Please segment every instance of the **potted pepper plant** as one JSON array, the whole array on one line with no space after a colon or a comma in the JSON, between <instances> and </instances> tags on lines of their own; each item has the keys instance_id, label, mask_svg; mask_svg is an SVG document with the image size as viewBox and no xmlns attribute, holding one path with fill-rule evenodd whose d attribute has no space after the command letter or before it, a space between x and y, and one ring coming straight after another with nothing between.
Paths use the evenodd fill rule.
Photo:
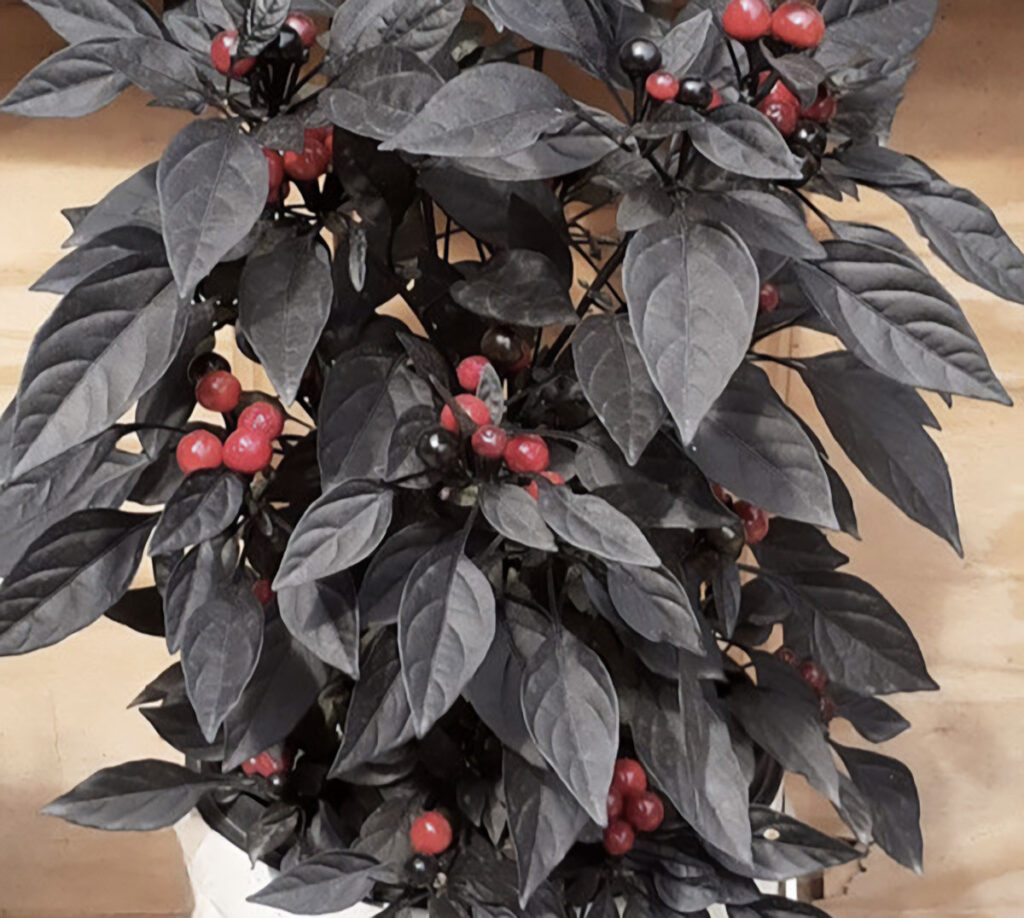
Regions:
<instances>
[{"instance_id":1,"label":"potted pepper plant","mask_svg":"<svg viewBox=\"0 0 1024 918\"><path fill-rule=\"evenodd\" d=\"M901 511L961 551L948 468L928 431L939 423L919 391L1010 403L959 305L907 243L888 229L843 219L843 202L870 187L902 204L935 254L967 280L1005 299L1024 303L1024 258L984 202L885 142L914 58L936 15L936 0L696 0L683 4L608 0L186 0L157 14L138 0L27 0L69 44L29 73L0 104L12 116L85 117L134 84L162 105L195 113L162 153L91 206L69 208L69 251L34 286L62 297L30 346L17 396L1 418L0 655L32 652L106 617L164 639L177 660L140 692L135 704L178 756L107 767L52 803L47 812L101 830L151 830L174 824L197 806L212 826L275 871L252 902L300 914L336 913L365 901L398 918L422 907L438 918L703 915L725 906L731 918L823 915L816 907L763 893L756 883L817 873L878 847L912 870L923 866L918 797L909 769L880 751L835 741L829 724L842 717L869 743L885 742L910 726L884 696L937 689L908 625L877 589L851 572L829 534L858 532L853 500L813 430L823 424L864 477ZM849 831L836 839L770 807L784 771L800 774L835 807ZM818 416L798 418L774 388L781 375L796 375L812 393ZM792 326L821 332L822 352L793 359L773 337ZM243 391L237 362L261 365L265 390ZM154 585L132 586L144 560Z\"/></svg>"}]
</instances>

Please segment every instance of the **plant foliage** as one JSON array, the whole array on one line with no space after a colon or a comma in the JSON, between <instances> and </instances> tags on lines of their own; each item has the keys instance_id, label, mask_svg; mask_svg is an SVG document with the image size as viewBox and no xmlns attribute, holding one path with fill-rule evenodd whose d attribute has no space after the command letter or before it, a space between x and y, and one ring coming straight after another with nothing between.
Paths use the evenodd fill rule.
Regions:
<instances>
[{"instance_id":1,"label":"plant foliage","mask_svg":"<svg viewBox=\"0 0 1024 918\"><path fill-rule=\"evenodd\" d=\"M937 0L823 0L826 37L812 52L725 37L719 0L692 0L671 20L662 5L620 0L303 0L324 34L311 62L282 0L185 0L157 18L140 0L27 0L68 44L20 81L0 110L28 117L84 117L136 84L158 104L202 114L172 137L165 152L91 206L70 209L70 250L35 286L63 297L32 343L17 396L0 421L0 502L8 525L0 541L0 654L26 653L60 640L104 615L165 641L182 658L140 694L141 712L191 766L146 760L99 771L47 809L83 826L133 830L166 827L200 802L250 801L246 847L283 870L253 901L303 914L337 911L365 898L446 918L595 916L700 915L719 902L735 917L823 913L759 893L752 880L801 876L861 857L872 842L913 870L923 865L918 798L910 771L888 756L831 742L828 722L837 715L877 744L910 726L880 695L936 689L910 628L877 589L849 572L832 535L857 532L853 504L814 431L822 422L864 477L904 513L962 551L949 473L930 432L939 422L919 391L1009 403L963 311L910 247L887 229L842 221L838 205L865 185L902 204L934 253L969 282L1024 304L1024 257L981 200L885 142L917 48L933 24ZM228 438L244 405L261 399L289 413L270 464L254 475L223 466L182 477L174 451L188 430ZM639 759L667 813L620 858L600 846L613 770L619 757ZM195 370L232 333L241 353L262 366L273 392L243 394L238 410L196 416ZM806 777L850 826L838 840L770 809L772 764ZM669 74L707 81L712 105L651 101L619 50L637 37L654 43ZM777 84L804 105L834 99L824 150L783 136L760 104ZM481 452L465 387L508 437L541 437L545 460L521 466ZM408 828L428 808L445 813L456 833L438 857L414 857ZM793 326L825 334L823 353L797 360L773 354L771 335ZM768 371L800 377L821 415L801 419L782 400ZM221 30L236 30L243 69L227 78L208 52ZM156 587L129 588L149 546ZM489 363L468 387L460 361L481 353ZM319 150L331 151L315 176L293 164ZM273 176L280 153L294 188Z\"/></svg>"}]
</instances>

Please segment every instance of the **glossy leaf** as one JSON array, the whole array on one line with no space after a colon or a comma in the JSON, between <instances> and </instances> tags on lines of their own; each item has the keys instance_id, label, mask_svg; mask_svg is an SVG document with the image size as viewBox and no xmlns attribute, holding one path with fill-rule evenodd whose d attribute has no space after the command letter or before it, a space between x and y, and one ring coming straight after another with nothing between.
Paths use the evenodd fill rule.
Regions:
<instances>
[{"instance_id":1,"label":"glossy leaf","mask_svg":"<svg viewBox=\"0 0 1024 918\"><path fill-rule=\"evenodd\" d=\"M488 319L516 325L535 327L559 324L574 324L577 320L566 286L556 265L543 254L527 249L514 249L498 254L467 280L458 282L451 287L451 295L455 301L469 311Z\"/></svg>"},{"instance_id":2,"label":"glossy leaf","mask_svg":"<svg viewBox=\"0 0 1024 918\"><path fill-rule=\"evenodd\" d=\"M346 570L327 578L280 590L277 594L277 602L282 620L293 636L320 659L354 679L359 679L359 633L360 621L355 582Z\"/></svg>"},{"instance_id":3,"label":"glossy leaf","mask_svg":"<svg viewBox=\"0 0 1024 918\"><path fill-rule=\"evenodd\" d=\"M793 207L777 195L754 189L736 189L728 192L695 194L690 199L709 219L721 222L730 227L751 250L761 249L792 258L816 259L824 256L825 250L811 233L801 210Z\"/></svg>"},{"instance_id":4,"label":"glossy leaf","mask_svg":"<svg viewBox=\"0 0 1024 918\"><path fill-rule=\"evenodd\" d=\"M800 160L794 155L777 129L765 116L755 109L743 104L725 104L693 123L688 132L695 148L709 160L727 171L750 178L782 180L800 178Z\"/></svg>"},{"instance_id":5,"label":"glossy leaf","mask_svg":"<svg viewBox=\"0 0 1024 918\"><path fill-rule=\"evenodd\" d=\"M707 224L691 224L677 216L639 231L629 243L622 274L632 329L649 374L661 394L685 443L692 441L699 424L728 382L746 352L755 320L758 289L757 269L745 245L730 231Z\"/></svg>"},{"instance_id":6,"label":"glossy leaf","mask_svg":"<svg viewBox=\"0 0 1024 918\"><path fill-rule=\"evenodd\" d=\"M239 328L256 353L282 401L287 405L294 401L304 374L328 318L333 294L330 261L325 248L315 235L296 236L287 230L267 252L255 253L246 260L239 286Z\"/></svg>"},{"instance_id":7,"label":"glossy leaf","mask_svg":"<svg viewBox=\"0 0 1024 918\"><path fill-rule=\"evenodd\" d=\"M591 818L600 825L607 825L607 795L618 750L619 706L614 684L598 655L566 630L561 630L546 639L526 665L521 688L521 702L528 730L543 757Z\"/></svg>"},{"instance_id":8,"label":"glossy leaf","mask_svg":"<svg viewBox=\"0 0 1024 918\"><path fill-rule=\"evenodd\" d=\"M654 786L665 793L683 817L706 842L742 864L750 864L751 832L747 809L747 788L731 742L727 725L720 713L706 701L700 684L696 679L684 678L677 692L665 686L650 702L636 706L632 726L637 753Z\"/></svg>"},{"instance_id":9,"label":"glossy leaf","mask_svg":"<svg viewBox=\"0 0 1024 918\"><path fill-rule=\"evenodd\" d=\"M222 120L198 120L188 125L173 138L161 158L157 172L157 187L160 203L163 235L167 246L168 258L180 291L187 296L219 261L250 232L266 203L268 180L268 166L259 146L232 123Z\"/></svg>"},{"instance_id":10,"label":"glossy leaf","mask_svg":"<svg viewBox=\"0 0 1024 918\"><path fill-rule=\"evenodd\" d=\"M703 421L694 439L690 457L709 477L745 500L772 513L820 526L837 527L828 477L817 449L797 420L780 401L763 370L743 363Z\"/></svg>"},{"instance_id":11,"label":"glossy leaf","mask_svg":"<svg viewBox=\"0 0 1024 918\"><path fill-rule=\"evenodd\" d=\"M74 4L63 3L58 0L27 0L27 4L44 18L54 31L72 45L102 39L114 39L139 35L161 37L161 31L156 18L146 4L133 0L76 0Z\"/></svg>"},{"instance_id":12,"label":"glossy leaf","mask_svg":"<svg viewBox=\"0 0 1024 918\"><path fill-rule=\"evenodd\" d=\"M184 623L182 630L181 657L187 692L204 736L211 743L228 713L237 702L255 670L263 640L264 612L249 589L238 587L221 591L196 608Z\"/></svg>"},{"instance_id":13,"label":"glossy leaf","mask_svg":"<svg viewBox=\"0 0 1024 918\"><path fill-rule=\"evenodd\" d=\"M286 0L250 0L246 5L246 12L240 24L238 45L236 52L236 57L245 57L256 56L277 38L290 10L290 3Z\"/></svg>"},{"instance_id":14,"label":"glossy leaf","mask_svg":"<svg viewBox=\"0 0 1024 918\"><path fill-rule=\"evenodd\" d=\"M323 495L306 510L292 533L274 583L274 589L279 590L311 582L348 569L367 557L381 542L391 521L393 492L367 482L355 482L338 486Z\"/></svg>"},{"instance_id":15,"label":"glossy leaf","mask_svg":"<svg viewBox=\"0 0 1024 918\"><path fill-rule=\"evenodd\" d=\"M18 460L13 472L16 476L99 434L120 418L163 373L173 358L187 326L188 308L179 299L166 268L151 268L131 274L97 281L79 287L65 298L38 331L26 360L19 389L14 449Z\"/></svg>"},{"instance_id":16,"label":"glossy leaf","mask_svg":"<svg viewBox=\"0 0 1024 918\"><path fill-rule=\"evenodd\" d=\"M700 627L688 596L680 583L665 569L653 569L628 565L610 564L608 568L607 586L610 597L623 621L648 641L663 642L700 654L705 651Z\"/></svg>"},{"instance_id":17,"label":"glossy leaf","mask_svg":"<svg viewBox=\"0 0 1024 918\"><path fill-rule=\"evenodd\" d=\"M147 759L127 763L98 771L71 791L50 803L44 811L47 815L56 816L78 825L109 830L134 831L150 831L172 825L184 816L210 791L229 784L229 778L215 774L203 774L170 762Z\"/></svg>"},{"instance_id":18,"label":"glossy leaf","mask_svg":"<svg viewBox=\"0 0 1024 918\"><path fill-rule=\"evenodd\" d=\"M849 862L861 856L857 849L839 840L835 839L769 807L754 805L750 811L753 839L754 863L759 879L783 881L816 873Z\"/></svg>"},{"instance_id":19,"label":"glossy leaf","mask_svg":"<svg viewBox=\"0 0 1024 918\"><path fill-rule=\"evenodd\" d=\"M11 114L35 117L54 117L69 118L86 116L108 105L131 83L111 62L110 53L115 43L108 39L98 39L65 48L44 60L25 76L0 103L0 111Z\"/></svg>"},{"instance_id":20,"label":"glossy leaf","mask_svg":"<svg viewBox=\"0 0 1024 918\"><path fill-rule=\"evenodd\" d=\"M186 50L161 38L140 37L119 40L110 51L110 62L133 83L144 91L154 96L157 104L168 107L184 109L199 114L206 105L204 86L196 69L194 56Z\"/></svg>"},{"instance_id":21,"label":"glossy leaf","mask_svg":"<svg viewBox=\"0 0 1024 918\"><path fill-rule=\"evenodd\" d=\"M575 368L586 398L630 464L635 465L667 417L667 410L659 392L651 380L627 317L623 316L590 316L582 323L573 338L572 346Z\"/></svg>"},{"instance_id":22,"label":"glossy leaf","mask_svg":"<svg viewBox=\"0 0 1024 918\"><path fill-rule=\"evenodd\" d=\"M875 0L854 4L847 3L843 0L827 0L823 11L827 22L826 35L813 57L828 70L837 69L845 64L860 63L864 57L864 49L870 49L872 56L881 61L890 61L911 54L926 37L931 29L938 7L938 0Z\"/></svg>"},{"instance_id":23,"label":"glossy leaf","mask_svg":"<svg viewBox=\"0 0 1024 918\"><path fill-rule=\"evenodd\" d=\"M206 470L186 477L167 503L154 532L150 548L150 554L170 553L212 538L224 531L236 518L241 510L245 489L241 477L227 470Z\"/></svg>"},{"instance_id":24,"label":"glossy leaf","mask_svg":"<svg viewBox=\"0 0 1024 918\"><path fill-rule=\"evenodd\" d=\"M930 411L917 393L876 373L844 351L812 358L802 363L800 373L832 435L869 482L912 519L944 538L961 555L962 550L950 476L942 453L923 427L929 422Z\"/></svg>"},{"instance_id":25,"label":"glossy leaf","mask_svg":"<svg viewBox=\"0 0 1024 918\"><path fill-rule=\"evenodd\" d=\"M503 790L510 817L509 826L519 872L519 902L524 908L536 890L562 861L590 819L587 814L554 773L533 767L514 753L506 750L503 759Z\"/></svg>"},{"instance_id":26,"label":"glossy leaf","mask_svg":"<svg viewBox=\"0 0 1024 918\"><path fill-rule=\"evenodd\" d=\"M825 242L828 259L814 263L794 263L800 284L817 309L821 311L853 354L877 371L905 384L1008 404L1010 399L996 378L971 327L954 299L935 279L897 254L890 253L873 245L842 241Z\"/></svg>"},{"instance_id":27,"label":"glossy leaf","mask_svg":"<svg viewBox=\"0 0 1024 918\"><path fill-rule=\"evenodd\" d=\"M405 127L381 146L384 150L395 149L422 155L465 157L491 157L502 156L526 149L544 134L564 127L574 119L572 102L549 77L525 67L503 63L493 63L469 69L443 86Z\"/></svg>"},{"instance_id":28,"label":"glossy leaf","mask_svg":"<svg viewBox=\"0 0 1024 918\"><path fill-rule=\"evenodd\" d=\"M334 124L360 135L380 140L389 138L401 131L443 85L439 76L412 51L389 45L360 52L344 62L335 78L318 98L319 107Z\"/></svg>"},{"instance_id":29,"label":"glossy leaf","mask_svg":"<svg viewBox=\"0 0 1024 918\"><path fill-rule=\"evenodd\" d=\"M425 0L419 3L406 0L366 0L366 2L340 7L334 14L330 35L330 52L340 58L370 49L377 50L392 48L408 50L427 62L440 52L462 17L466 0Z\"/></svg>"},{"instance_id":30,"label":"glossy leaf","mask_svg":"<svg viewBox=\"0 0 1024 918\"><path fill-rule=\"evenodd\" d=\"M875 842L898 862L920 874L923 870L923 844L920 826L920 802L912 774L904 764L895 759L867 750L856 749L835 744L836 748L854 783L864 796L872 817L872 831Z\"/></svg>"},{"instance_id":31,"label":"glossy leaf","mask_svg":"<svg viewBox=\"0 0 1024 918\"><path fill-rule=\"evenodd\" d=\"M168 650L173 653L180 649L182 634L185 624L195 610L212 598L231 578L237 558L237 546L235 542L221 539L199 543L182 557L171 570L165 592L165 626Z\"/></svg>"},{"instance_id":32,"label":"glossy leaf","mask_svg":"<svg viewBox=\"0 0 1024 918\"><path fill-rule=\"evenodd\" d=\"M484 517L497 532L519 543L545 551L555 551L557 547L553 536L542 516L537 503L521 486L485 482L480 488L480 507Z\"/></svg>"},{"instance_id":33,"label":"glossy leaf","mask_svg":"<svg viewBox=\"0 0 1024 918\"><path fill-rule=\"evenodd\" d=\"M113 510L87 509L77 512L51 527L30 545L23 556L12 568L0 587L0 656L25 653L57 642L95 621L126 592L139 566L146 542L156 517Z\"/></svg>"},{"instance_id":34,"label":"glossy leaf","mask_svg":"<svg viewBox=\"0 0 1024 918\"><path fill-rule=\"evenodd\" d=\"M402 674L417 736L423 737L430 728L455 702L486 656L495 632L495 598L488 580L464 554L464 537L455 537L440 544L419 560L410 572L401 597L398 624L398 635Z\"/></svg>"},{"instance_id":35,"label":"glossy leaf","mask_svg":"<svg viewBox=\"0 0 1024 918\"><path fill-rule=\"evenodd\" d=\"M577 495L565 486L552 486L541 480L539 484L539 507L543 519L559 538L602 559L655 568L660 565L659 557L636 524L601 498L591 495Z\"/></svg>"},{"instance_id":36,"label":"glossy leaf","mask_svg":"<svg viewBox=\"0 0 1024 918\"><path fill-rule=\"evenodd\" d=\"M151 163L117 185L96 204L86 209L86 213L74 224L72 234L63 247L82 245L106 232L126 226L141 226L160 231L161 221L156 184L157 163Z\"/></svg>"},{"instance_id":37,"label":"glossy leaf","mask_svg":"<svg viewBox=\"0 0 1024 918\"><path fill-rule=\"evenodd\" d=\"M352 852L334 851L319 854L301 861L291 869L275 877L266 887L248 897L246 901L296 914L317 915L351 908L367 897L375 884L374 875L379 866L373 858Z\"/></svg>"},{"instance_id":38,"label":"glossy leaf","mask_svg":"<svg viewBox=\"0 0 1024 918\"><path fill-rule=\"evenodd\" d=\"M954 186L929 169L930 180L918 186L882 189L906 209L912 218L918 231L928 240L933 251L961 276L999 296L1017 303L1024 303L1024 255L1002 227L991 209L970 191Z\"/></svg>"},{"instance_id":39,"label":"glossy leaf","mask_svg":"<svg viewBox=\"0 0 1024 918\"><path fill-rule=\"evenodd\" d=\"M415 523L400 530L386 540L374 554L360 584L358 601L363 626L385 626L397 623L401 596L407 579L415 564L435 546L447 533L435 523Z\"/></svg>"}]
</instances>

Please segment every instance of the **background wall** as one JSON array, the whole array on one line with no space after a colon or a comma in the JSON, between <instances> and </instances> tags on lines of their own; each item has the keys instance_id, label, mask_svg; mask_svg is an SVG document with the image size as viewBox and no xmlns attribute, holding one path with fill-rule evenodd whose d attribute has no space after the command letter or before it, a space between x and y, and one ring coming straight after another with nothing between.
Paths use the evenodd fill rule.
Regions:
<instances>
[{"instance_id":1,"label":"background wall","mask_svg":"<svg viewBox=\"0 0 1024 918\"><path fill-rule=\"evenodd\" d=\"M1024 747L1019 710L1024 697L1024 531L1018 521L1024 506L1022 410L958 401L952 414L935 401L945 431L937 436L953 471L967 560L961 561L939 540L909 523L839 458L837 464L852 483L864 541L840 546L853 557L852 570L872 580L910 621L943 692L896 700L915 728L883 749L906 760L917 774L924 810L927 876L918 879L880 856L828 880L826 906L836 918L1019 918L1024 894L1023 789ZM79 916L173 916L189 914L188 892L172 834L116 836L79 830L35 814L43 804L96 769L129 758L172 755L127 703L167 662L162 644L103 621L59 646L26 657L0 660L0 918L75 918ZM167 139L185 119L181 114L146 107L141 95L129 93L111 107L81 122L0 120L0 404L12 397L31 335L55 303L51 296L26 292L29 285L54 261L67 230L59 208L96 201L111 186L160 153ZM892 146L922 155L951 181L971 187L993 206L1012 235L1024 241L1024 58L1024 8L1019 0L947 0L897 123ZM927 255L931 267L961 300L1000 376L1018 404L1024 401L1024 311L970 288ZM39 59L61 46L37 16L18 3L0 0L0 94ZM856 215L910 232L908 221L879 196L867 193ZM798 786L793 797L805 817L827 825L831 814ZM789 396L801 412L811 401L798 382L788 379ZM796 335L793 350L806 354L816 343Z\"/></svg>"}]
</instances>

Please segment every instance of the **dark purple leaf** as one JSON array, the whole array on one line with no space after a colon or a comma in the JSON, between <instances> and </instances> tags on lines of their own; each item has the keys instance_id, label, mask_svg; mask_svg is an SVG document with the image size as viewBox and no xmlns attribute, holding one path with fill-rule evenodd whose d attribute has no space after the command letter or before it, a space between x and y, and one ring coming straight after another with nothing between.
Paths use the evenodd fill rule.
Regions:
<instances>
[{"instance_id":1,"label":"dark purple leaf","mask_svg":"<svg viewBox=\"0 0 1024 918\"><path fill-rule=\"evenodd\" d=\"M27 4L44 18L54 31L72 45L100 39L115 39L144 35L160 38L162 34L157 20L148 6L137 0L77 0L72 4L62 3L57 0L27 0Z\"/></svg>"},{"instance_id":2,"label":"dark purple leaf","mask_svg":"<svg viewBox=\"0 0 1024 918\"><path fill-rule=\"evenodd\" d=\"M688 129L689 136L697 150L714 164L729 172L752 178L782 180L799 178L801 173L800 161L790 149L776 127L759 111L744 104L725 104L697 120Z\"/></svg>"},{"instance_id":3,"label":"dark purple leaf","mask_svg":"<svg viewBox=\"0 0 1024 918\"><path fill-rule=\"evenodd\" d=\"M274 590L298 586L348 569L369 556L384 538L391 520L393 492L368 482L357 482L337 486L323 495L306 510L291 535L274 582Z\"/></svg>"},{"instance_id":4,"label":"dark purple leaf","mask_svg":"<svg viewBox=\"0 0 1024 918\"><path fill-rule=\"evenodd\" d=\"M248 258L242 273L238 291L239 311L238 327L252 346L282 401L287 405L294 401L305 371L328 318L333 295L330 261L324 245L320 244L316 235L297 236L290 230L284 230L266 250L260 249Z\"/></svg>"},{"instance_id":5,"label":"dark purple leaf","mask_svg":"<svg viewBox=\"0 0 1024 918\"><path fill-rule=\"evenodd\" d=\"M461 19L465 6L465 0L364 0L364 2L343 5L334 13L330 35L330 52L336 58L341 59L361 51L397 48L412 52L425 61L429 61L442 50Z\"/></svg>"},{"instance_id":6,"label":"dark purple leaf","mask_svg":"<svg viewBox=\"0 0 1024 918\"><path fill-rule=\"evenodd\" d=\"M296 914L317 915L344 911L358 904L370 894L375 882L375 873L380 867L375 859L352 852L335 851L323 853L301 861L291 869L277 876L263 889L248 897L247 901Z\"/></svg>"},{"instance_id":7,"label":"dark purple leaf","mask_svg":"<svg viewBox=\"0 0 1024 918\"><path fill-rule=\"evenodd\" d=\"M179 290L187 296L219 261L247 236L265 207L268 184L268 164L258 144L228 120L196 120L179 132L172 140L161 158L157 172L157 183L163 230L168 256Z\"/></svg>"},{"instance_id":8,"label":"dark purple leaf","mask_svg":"<svg viewBox=\"0 0 1024 918\"><path fill-rule=\"evenodd\" d=\"M402 592L410 572L418 561L432 549L448 533L434 523L424 522L413 524L399 531L385 541L374 554L360 584L358 600L362 625L366 627L391 625L397 623Z\"/></svg>"},{"instance_id":9,"label":"dark purple leaf","mask_svg":"<svg viewBox=\"0 0 1024 918\"><path fill-rule=\"evenodd\" d=\"M560 629L548 638L527 662L521 688L521 704L530 735L546 761L594 821L601 825L607 825L607 793L618 752L619 736L619 706L614 684L598 655L566 630Z\"/></svg>"},{"instance_id":10,"label":"dark purple leaf","mask_svg":"<svg viewBox=\"0 0 1024 918\"><path fill-rule=\"evenodd\" d=\"M542 516L536 501L522 488L516 485L484 482L479 491L480 508L484 517L498 533L521 544L549 552L556 552L556 544L553 536Z\"/></svg>"},{"instance_id":11,"label":"dark purple leaf","mask_svg":"<svg viewBox=\"0 0 1024 918\"><path fill-rule=\"evenodd\" d=\"M282 620L294 637L320 659L354 679L359 679L359 634L360 620L355 583L347 570L323 580L317 580L277 592L277 602Z\"/></svg>"},{"instance_id":12,"label":"dark purple leaf","mask_svg":"<svg viewBox=\"0 0 1024 918\"><path fill-rule=\"evenodd\" d=\"M438 545L420 559L411 570L401 597L398 624L398 637L403 681L411 708L416 735L422 738L431 727L455 702L486 656L495 632L495 602L493 590L486 577L464 554L465 536L456 536Z\"/></svg>"},{"instance_id":13,"label":"dark purple leaf","mask_svg":"<svg viewBox=\"0 0 1024 918\"><path fill-rule=\"evenodd\" d=\"M687 594L676 578L664 568L653 569L622 564L608 564L607 590L619 615L628 626L650 642L663 642L700 654L704 652L701 630Z\"/></svg>"},{"instance_id":14,"label":"dark purple leaf","mask_svg":"<svg viewBox=\"0 0 1024 918\"><path fill-rule=\"evenodd\" d=\"M226 469L202 471L186 477L164 507L150 545L150 555L170 553L213 538L225 530L237 517L241 509L246 488L238 475Z\"/></svg>"},{"instance_id":15,"label":"dark purple leaf","mask_svg":"<svg viewBox=\"0 0 1024 918\"><path fill-rule=\"evenodd\" d=\"M30 545L21 559L13 566L0 587L0 656L20 654L53 644L94 622L126 592L139 566L146 541L155 522L155 516L127 513L115 510L94 509L78 511L50 528Z\"/></svg>"},{"instance_id":16,"label":"dark purple leaf","mask_svg":"<svg viewBox=\"0 0 1024 918\"><path fill-rule=\"evenodd\" d=\"M817 873L825 869L847 863L863 855L856 848L822 833L784 814L765 806L754 805L750 811L753 839L754 865L759 879L782 881Z\"/></svg>"},{"instance_id":17,"label":"dark purple leaf","mask_svg":"<svg viewBox=\"0 0 1024 918\"><path fill-rule=\"evenodd\" d=\"M50 803L43 811L48 815L56 816L78 825L109 830L132 831L150 831L172 825L188 813L208 791L227 785L227 779L219 775L202 774L172 763L150 759L127 763L98 771L71 791Z\"/></svg>"},{"instance_id":18,"label":"dark purple leaf","mask_svg":"<svg viewBox=\"0 0 1024 918\"><path fill-rule=\"evenodd\" d=\"M724 389L748 348L757 310L758 271L744 243L729 230L706 224L689 224L682 216L677 216L639 231L629 243L622 273L632 329L649 374L664 399L685 443L692 441L701 420Z\"/></svg>"}]
</instances>

